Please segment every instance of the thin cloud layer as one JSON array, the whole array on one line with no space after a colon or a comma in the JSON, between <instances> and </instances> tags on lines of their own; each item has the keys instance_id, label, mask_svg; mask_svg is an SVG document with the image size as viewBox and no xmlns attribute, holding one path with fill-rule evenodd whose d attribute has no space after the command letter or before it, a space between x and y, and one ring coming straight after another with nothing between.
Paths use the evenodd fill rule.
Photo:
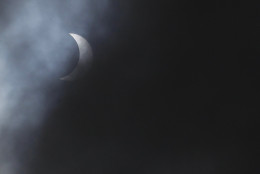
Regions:
<instances>
[{"instance_id":1,"label":"thin cloud layer","mask_svg":"<svg viewBox=\"0 0 260 174\"><path fill-rule=\"evenodd\" d=\"M25 142L17 145L21 139L28 140L34 136L34 132L39 129L50 109L54 105L55 99L59 96L48 95L52 88L57 88L61 89L59 78L67 67L75 45L75 43L68 33L71 32L84 33L88 32L90 27L94 24L97 14L104 12L107 6L107 0L103 0L92 2L87 0L63 1L56 0L38 1L29 0L15 1L10 0L1 6L0 27L0 104L0 173L7 174L21 174L21 170L22 164L20 156L23 153L24 149L33 146L33 142Z\"/></svg>"}]
</instances>

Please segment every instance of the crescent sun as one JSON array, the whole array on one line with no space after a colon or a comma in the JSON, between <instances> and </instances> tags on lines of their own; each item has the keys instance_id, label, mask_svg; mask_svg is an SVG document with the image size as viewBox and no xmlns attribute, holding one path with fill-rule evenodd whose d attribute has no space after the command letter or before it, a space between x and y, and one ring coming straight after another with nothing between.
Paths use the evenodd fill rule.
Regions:
<instances>
[{"instance_id":1,"label":"crescent sun","mask_svg":"<svg viewBox=\"0 0 260 174\"><path fill-rule=\"evenodd\" d=\"M68 81L72 81L76 79L82 74L84 73L89 66L92 60L93 55L91 46L90 45L86 39L79 35L73 33L69 33L74 39L76 42L78 46L79 50L79 60L76 66L72 72L66 76L65 76L59 79L61 80Z\"/></svg>"}]
</instances>

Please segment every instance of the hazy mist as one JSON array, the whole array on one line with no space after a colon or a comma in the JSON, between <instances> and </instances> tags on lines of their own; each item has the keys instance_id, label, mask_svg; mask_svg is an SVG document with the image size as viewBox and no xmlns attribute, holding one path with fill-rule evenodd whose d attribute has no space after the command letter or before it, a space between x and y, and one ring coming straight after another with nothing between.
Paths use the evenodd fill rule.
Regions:
<instances>
[{"instance_id":1,"label":"hazy mist","mask_svg":"<svg viewBox=\"0 0 260 174\"><path fill-rule=\"evenodd\" d=\"M71 32L88 36L89 27L94 27L96 17L104 12L107 6L107 0L92 1L84 0L63 1L55 0L38 1L28 0L17 1L11 0L1 4L0 29L0 108L0 174L22 174L23 156L27 148L32 151L34 142L33 139L48 113L51 107L55 104L55 100L60 94L55 92L56 95L48 95L53 88L62 90L62 82L59 81L59 77L63 76L65 72L76 44L68 33ZM26 154L27 158L30 155Z\"/></svg>"}]
</instances>

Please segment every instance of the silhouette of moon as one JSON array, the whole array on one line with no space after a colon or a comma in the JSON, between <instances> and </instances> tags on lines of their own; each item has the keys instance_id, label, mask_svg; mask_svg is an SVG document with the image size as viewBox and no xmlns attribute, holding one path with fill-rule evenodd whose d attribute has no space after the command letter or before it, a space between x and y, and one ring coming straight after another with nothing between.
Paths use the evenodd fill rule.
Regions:
<instances>
[{"instance_id":1,"label":"silhouette of moon","mask_svg":"<svg viewBox=\"0 0 260 174\"><path fill-rule=\"evenodd\" d=\"M74 39L76 42L78 46L79 50L79 60L76 66L72 72L66 76L65 76L59 79L61 80L66 81L72 81L76 79L85 72L90 65L93 56L92 49L90 45L86 39L79 35L73 33L69 33Z\"/></svg>"}]
</instances>

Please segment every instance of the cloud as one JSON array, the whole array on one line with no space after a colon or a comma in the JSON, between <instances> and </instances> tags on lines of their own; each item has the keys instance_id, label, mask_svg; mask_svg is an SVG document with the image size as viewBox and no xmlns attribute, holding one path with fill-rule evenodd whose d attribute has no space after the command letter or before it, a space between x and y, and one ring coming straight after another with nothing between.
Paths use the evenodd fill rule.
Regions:
<instances>
[{"instance_id":1,"label":"cloud","mask_svg":"<svg viewBox=\"0 0 260 174\"><path fill-rule=\"evenodd\" d=\"M0 104L0 173L7 174L21 173L18 170L21 166L18 156L25 147L16 148L17 144L17 139L28 139L34 136L34 131L38 129L43 122L58 96L49 96L49 91L53 88L63 90L58 80L68 65L75 43L68 33L73 32L87 35L89 31L89 27L93 26L98 15L104 12L108 4L107 0L92 1L84 0L63 1L57 0L47 0L43 1L39 0L35 1L31 0L24 0L20 1L7 1L1 6L0 27ZM34 144L26 143L27 149Z\"/></svg>"}]
</instances>

